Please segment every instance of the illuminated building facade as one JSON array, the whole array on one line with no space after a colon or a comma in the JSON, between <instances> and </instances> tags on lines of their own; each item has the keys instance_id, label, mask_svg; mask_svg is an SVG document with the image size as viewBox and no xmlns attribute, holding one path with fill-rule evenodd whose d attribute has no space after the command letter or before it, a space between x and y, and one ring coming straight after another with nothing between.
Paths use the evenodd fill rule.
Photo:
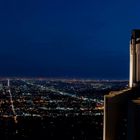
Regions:
<instances>
[{"instance_id":1,"label":"illuminated building facade","mask_svg":"<svg viewBox=\"0 0 140 140\"><path fill-rule=\"evenodd\" d=\"M129 87L131 87L131 88L137 85L140 81L140 30L134 30L133 29L131 38L130 43L130 74L129 78L130 76L129 83Z\"/></svg>"}]
</instances>

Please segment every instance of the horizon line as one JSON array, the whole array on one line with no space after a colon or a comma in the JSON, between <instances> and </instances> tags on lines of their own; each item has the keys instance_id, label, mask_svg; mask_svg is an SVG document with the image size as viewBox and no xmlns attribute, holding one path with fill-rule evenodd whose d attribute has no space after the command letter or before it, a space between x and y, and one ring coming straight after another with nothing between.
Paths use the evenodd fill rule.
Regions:
<instances>
[{"instance_id":1,"label":"horizon line","mask_svg":"<svg viewBox=\"0 0 140 140\"><path fill-rule=\"evenodd\" d=\"M49 80L86 80L89 81L87 80L98 81L129 81L129 79L125 78L96 78L82 77L53 77L39 76L0 76L0 80L3 79L38 79L42 80L40 79L44 80L42 79L46 80L44 79Z\"/></svg>"}]
</instances>

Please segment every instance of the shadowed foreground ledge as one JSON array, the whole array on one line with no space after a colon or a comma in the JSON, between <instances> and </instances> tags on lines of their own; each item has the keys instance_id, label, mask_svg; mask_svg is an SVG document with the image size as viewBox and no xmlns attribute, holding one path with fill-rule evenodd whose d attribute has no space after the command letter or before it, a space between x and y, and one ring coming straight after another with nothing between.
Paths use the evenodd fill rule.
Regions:
<instances>
[{"instance_id":1,"label":"shadowed foreground ledge","mask_svg":"<svg viewBox=\"0 0 140 140\"><path fill-rule=\"evenodd\" d=\"M139 133L140 127L140 100L139 96L140 98L139 92L140 94L140 87L136 87L134 88L130 88L120 91L118 91L110 92L110 94L104 96L104 129L103 140L136 140L140 139L140 131Z\"/></svg>"}]
</instances>

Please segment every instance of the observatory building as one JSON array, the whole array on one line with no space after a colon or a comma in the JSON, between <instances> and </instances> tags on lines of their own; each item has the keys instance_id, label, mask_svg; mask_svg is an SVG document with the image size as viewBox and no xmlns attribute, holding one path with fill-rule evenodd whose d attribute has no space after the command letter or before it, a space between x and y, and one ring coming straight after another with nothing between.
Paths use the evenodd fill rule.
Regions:
<instances>
[{"instance_id":1,"label":"observatory building","mask_svg":"<svg viewBox=\"0 0 140 140\"><path fill-rule=\"evenodd\" d=\"M109 94L104 96L104 121L103 136L103 140L140 140L140 131L139 133L140 127L140 84L139 86L140 80L140 30L133 30L131 35L130 44L130 70L129 83L129 87L123 90L110 92Z\"/></svg>"}]
</instances>

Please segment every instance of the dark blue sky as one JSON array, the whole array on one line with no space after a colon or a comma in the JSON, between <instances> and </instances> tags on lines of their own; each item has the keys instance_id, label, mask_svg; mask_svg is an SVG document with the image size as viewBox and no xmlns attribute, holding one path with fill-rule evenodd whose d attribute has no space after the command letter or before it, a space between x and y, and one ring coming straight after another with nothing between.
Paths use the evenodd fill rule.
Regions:
<instances>
[{"instance_id":1,"label":"dark blue sky","mask_svg":"<svg viewBox=\"0 0 140 140\"><path fill-rule=\"evenodd\" d=\"M109 79L128 79L129 73L129 42L131 30L135 28L140 28L140 14L139 9L140 1L136 0L130 1L131 0L126 1L118 0L116 1L108 0L46 0L1 0L0 3L0 70L0 76L13 76L58 77L78 77L100 79L104 78Z\"/></svg>"}]
</instances>

